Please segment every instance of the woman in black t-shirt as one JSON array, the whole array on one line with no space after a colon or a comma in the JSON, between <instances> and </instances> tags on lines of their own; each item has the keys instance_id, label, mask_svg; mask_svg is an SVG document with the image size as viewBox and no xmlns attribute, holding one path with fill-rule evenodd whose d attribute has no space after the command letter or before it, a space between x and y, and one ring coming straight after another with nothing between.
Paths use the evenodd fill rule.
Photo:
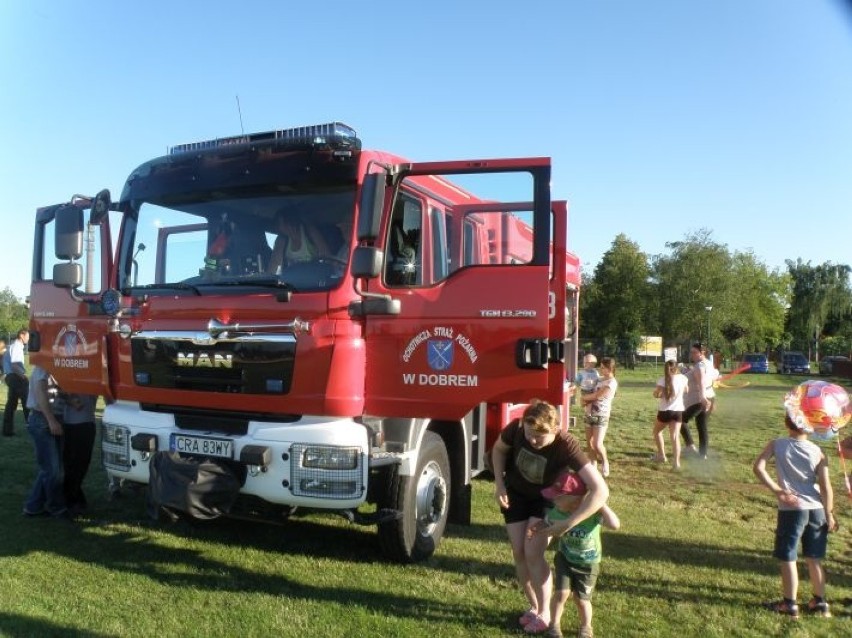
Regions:
<instances>
[{"instance_id":1,"label":"woman in black t-shirt","mask_svg":"<svg viewBox=\"0 0 852 638\"><path fill-rule=\"evenodd\" d=\"M492 458L495 477L495 498L503 513L513 554L517 578L529 602L529 609L518 620L527 633L539 633L548 629L550 617L551 574L545 551L553 535L560 535L600 509L608 499L608 488L603 478L582 450L577 440L570 434L561 430L559 411L547 402L532 400L520 419L512 422L503 430L492 451ZM548 503L541 495L541 489L553 483L558 476L568 470L576 472L589 489L582 502L569 518L554 524L543 533L532 533L544 518Z\"/></svg>"}]
</instances>

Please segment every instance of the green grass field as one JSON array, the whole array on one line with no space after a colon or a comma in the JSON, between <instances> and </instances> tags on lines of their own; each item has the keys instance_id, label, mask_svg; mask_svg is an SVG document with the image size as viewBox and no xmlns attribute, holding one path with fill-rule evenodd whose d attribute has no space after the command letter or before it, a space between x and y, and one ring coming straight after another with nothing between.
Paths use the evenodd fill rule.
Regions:
<instances>
[{"instance_id":1,"label":"green grass field","mask_svg":"<svg viewBox=\"0 0 852 638\"><path fill-rule=\"evenodd\" d=\"M107 636L521 636L514 623L525 604L514 580L509 548L489 480L474 482L474 525L451 527L436 555L424 564L405 566L384 563L373 529L352 526L339 517L317 513L297 514L284 527L224 520L198 525L153 523L145 517L144 494L132 493L109 503L97 451L87 483L91 512L75 523L23 518L20 509L34 474L33 452L19 413L16 438L0 438L0 636L53 636L91 638ZM594 599L596 636L852 636L852 506L845 496L837 452L827 444L841 530L831 537L826 567L834 619L803 618L795 623L762 610L758 603L779 597L779 577L771 552L775 516L774 499L752 476L751 463L766 441L784 433L781 402L784 391L800 378L742 374L729 382L749 386L720 390L717 413L711 421L711 456L706 462L688 457L680 474L650 463L650 430L657 403L650 394L659 371L618 372L621 384L607 441L613 463L610 503L622 518L622 530L604 533L604 565ZM567 636L574 632L576 615L570 602L562 623ZM811 594L803 567L800 601Z\"/></svg>"}]
</instances>

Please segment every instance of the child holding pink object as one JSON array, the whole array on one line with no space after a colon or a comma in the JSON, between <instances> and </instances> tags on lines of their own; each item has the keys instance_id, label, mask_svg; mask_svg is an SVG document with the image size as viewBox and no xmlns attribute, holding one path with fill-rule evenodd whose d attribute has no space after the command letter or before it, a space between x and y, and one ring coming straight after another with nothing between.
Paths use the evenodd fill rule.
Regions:
<instances>
[{"instance_id":1,"label":"child holding pink object","mask_svg":"<svg viewBox=\"0 0 852 638\"><path fill-rule=\"evenodd\" d=\"M580 626L577 636L581 638L593 638L592 619L593 612L591 600L598 576L602 554L600 531L602 525L614 530L620 528L620 520L614 511L605 504L597 512L570 528L566 527L567 522L582 501L587 489L582 480L575 473L567 473L562 475L549 487L542 490L542 496L553 502L554 508L549 511L545 519L532 532L560 536L554 560L554 591L551 601L551 621L545 636L561 638L561 619L568 596L572 595L578 611Z\"/></svg>"}]
</instances>

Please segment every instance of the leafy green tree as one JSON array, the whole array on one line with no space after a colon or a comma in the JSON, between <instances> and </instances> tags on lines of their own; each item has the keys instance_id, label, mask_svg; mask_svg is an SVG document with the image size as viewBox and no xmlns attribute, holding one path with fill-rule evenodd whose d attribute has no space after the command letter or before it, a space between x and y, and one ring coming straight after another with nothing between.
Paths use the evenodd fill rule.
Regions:
<instances>
[{"instance_id":1,"label":"leafy green tree","mask_svg":"<svg viewBox=\"0 0 852 638\"><path fill-rule=\"evenodd\" d=\"M721 327L720 331L722 335L729 343L730 350L733 354L737 351L736 342L748 334L747 329L741 324L734 322L729 322Z\"/></svg>"},{"instance_id":2,"label":"leafy green tree","mask_svg":"<svg viewBox=\"0 0 852 638\"><path fill-rule=\"evenodd\" d=\"M741 343L744 349L751 351L764 351L776 347L782 338L784 325L785 309L790 298L790 277L785 273L770 270L750 252L736 252L732 257L732 271L728 299L733 303L730 309L731 315L730 323L742 326L745 330Z\"/></svg>"},{"instance_id":3,"label":"leafy green tree","mask_svg":"<svg viewBox=\"0 0 852 638\"><path fill-rule=\"evenodd\" d=\"M834 355L844 355L848 357L852 354L852 339L845 335L835 335L826 337L820 341L821 356Z\"/></svg>"},{"instance_id":4,"label":"leafy green tree","mask_svg":"<svg viewBox=\"0 0 852 638\"><path fill-rule=\"evenodd\" d=\"M0 292L0 338L6 339L15 335L19 329L27 327L28 323L28 310L27 306L23 301L16 297L10 288L7 287Z\"/></svg>"},{"instance_id":5,"label":"leafy green tree","mask_svg":"<svg viewBox=\"0 0 852 638\"><path fill-rule=\"evenodd\" d=\"M789 273L792 279L792 298L787 318L787 327L796 342L803 344L810 357L813 346L815 358L819 359L819 344L826 326L832 319L847 317L852 313L852 290L850 286L850 274L852 270L849 265L839 265L828 262L815 266L798 259L795 263L791 260L786 261Z\"/></svg>"},{"instance_id":6,"label":"leafy green tree","mask_svg":"<svg viewBox=\"0 0 852 638\"><path fill-rule=\"evenodd\" d=\"M609 250L605 253L585 291L584 317L581 324L585 337L592 337L628 341L624 343L634 343L645 328L650 289L649 284L650 271L646 255L640 251L638 245L620 233L615 238Z\"/></svg>"},{"instance_id":7,"label":"leafy green tree","mask_svg":"<svg viewBox=\"0 0 852 638\"><path fill-rule=\"evenodd\" d=\"M659 308L659 323L664 340L681 342L691 339L700 338L710 343L719 342L719 328L733 317L732 302L732 260L726 246L712 241L710 230L704 229L687 236L685 240L665 244L671 254L655 256L652 271L655 291L654 295ZM707 335L709 322L713 334ZM712 312L712 321L708 321L708 312Z\"/></svg>"}]
</instances>

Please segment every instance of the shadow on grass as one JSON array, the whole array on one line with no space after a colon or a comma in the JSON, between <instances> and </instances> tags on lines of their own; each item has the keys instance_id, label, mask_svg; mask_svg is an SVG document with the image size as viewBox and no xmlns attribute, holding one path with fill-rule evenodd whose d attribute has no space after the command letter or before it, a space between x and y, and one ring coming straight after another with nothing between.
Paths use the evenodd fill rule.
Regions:
<instances>
[{"instance_id":1,"label":"shadow on grass","mask_svg":"<svg viewBox=\"0 0 852 638\"><path fill-rule=\"evenodd\" d=\"M294 600L338 604L344 607L356 606L383 616L411 619L438 627L443 623L458 624L460 617L470 624L503 628L506 620L504 611L446 601L437 606L432 596L421 597L410 591L379 591L354 587L317 585L279 573L263 573L209 557L205 549L195 549L192 539L213 543L238 544L242 547L285 553L293 557L325 558L353 564L381 561L374 534L343 527L338 528L306 521L296 521L286 526L249 526L234 520L219 520L215 526L178 523L165 527L156 523L128 529L118 521L110 523L104 521L72 523L40 519L26 519L19 525L16 534L6 534L7 541L0 553L6 556L36 552L50 553L113 571L131 573L170 587L219 592L260 593ZM19 635L51 635L52 626L29 626L22 621ZM174 534L187 541L178 547L168 547L160 541L163 534ZM87 636L96 634L61 633L56 627L56 635ZM156 528L157 537L151 536L145 528ZM32 527L31 534L20 528Z\"/></svg>"},{"instance_id":2,"label":"shadow on grass","mask_svg":"<svg viewBox=\"0 0 852 638\"><path fill-rule=\"evenodd\" d=\"M110 635L58 625L45 620L8 613L0 612L0 630L3 636L9 638L31 638L37 636L41 638L105 638Z\"/></svg>"},{"instance_id":3,"label":"shadow on grass","mask_svg":"<svg viewBox=\"0 0 852 638\"><path fill-rule=\"evenodd\" d=\"M633 560L638 558L655 563L692 570L704 568L720 572L733 572L769 576L775 576L779 574L777 561L773 558L771 545L764 550L747 550L703 543L690 543L664 538L622 533L613 533L606 536L605 555L616 559ZM852 575L848 569L849 561L839 557L841 548L834 548L839 554L833 555L829 546L829 555L835 568L829 576L829 586L847 587L852 586ZM708 587L723 585L709 573L702 581L702 591ZM800 571L804 573L804 559L800 556ZM626 581L626 590L631 591L631 581ZM802 575L802 585L807 585L807 577ZM660 587L658 582L654 587L658 594Z\"/></svg>"}]
</instances>

